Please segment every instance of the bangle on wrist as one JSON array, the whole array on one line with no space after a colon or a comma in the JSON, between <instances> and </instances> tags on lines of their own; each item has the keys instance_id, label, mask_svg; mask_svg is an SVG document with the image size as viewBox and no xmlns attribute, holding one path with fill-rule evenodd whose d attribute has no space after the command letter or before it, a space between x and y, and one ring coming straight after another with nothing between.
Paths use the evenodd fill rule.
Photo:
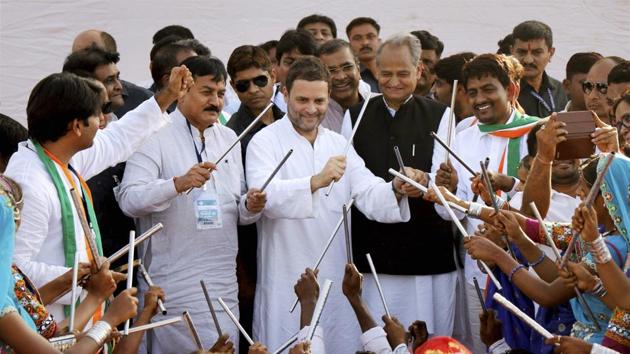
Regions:
<instances>
[{"instance_id":1,"label":"bangle on wrist","mask_svg":"<svg viewBox=\"0 0 630 354\"><path fill-rule=\"evenodd\" d=\"M544 260L546 256L544 252L542 251L540 251L541 253L540 257L532 263L527 262L530 267L535 267L542 263Z\"/></svg>"},{"instance_id":2,"label":"bangle on wrist","mask_svg":"<svg viewBox=\"0 0 630 354\"><path fill-rule=\"evenodd\" d=\"M101 320L95 323L93 327L87 332L86 336L90 338L95 341L99 348L103 345L112 332L112 328L109 323Z\"/></svg>"},{"instance_id":3,"label":"bangle on wrist","mask_svg":"<svg viewBox=\"0 0 630 354\"><path fill-rule=\"evenodd\" d=\"M594 240L586 243L595 263L602 264L609 263L612 259L612 257L609 250L604 241L603 237L599 236Z\"/></svg>"},{"instance_id":4,"label":"bangle on wrist","mask_svg":"<svg viewBox=\"0 0 630 354\"><path fill-rule=\"evenodd\" d=\"M509 281L512 282L512 279L516 272L517 273L519 270L527 268L526 267L526 266L522 264L517 264L510 272L509 277Z\"/></svg>"},{"instance_id":5,"label":"bangle on wrist","mask_svg":"<svg viewBox=\"0 0 630 354\"><path fill-rule=\"evenodd\" d=\"M479 203L475 202L471 202L469 205L468 210L468 215L475 217L479 217L483 208L483 205Z\"/></svg>"},{"instance_id":6,"label":"bangle on wrist","mask_svg":"<svg viewBox=\"0 0 630 354\"><path fill-rule=\"evenodd\" d=\"M594 288L589 292L595 296L602 298L607 295L607 291L604 286L601 280L602 279L597 278Z\"/></svg>"}]
</instances>

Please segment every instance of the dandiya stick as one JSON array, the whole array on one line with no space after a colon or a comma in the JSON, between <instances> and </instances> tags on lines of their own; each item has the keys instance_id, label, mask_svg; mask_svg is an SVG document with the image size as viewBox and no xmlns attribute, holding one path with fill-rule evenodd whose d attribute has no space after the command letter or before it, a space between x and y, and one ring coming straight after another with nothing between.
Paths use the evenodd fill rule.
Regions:
<instances>
[{"instance_id":1,"label":"dandiya stick","mask_svg":"<svg viewBox=\"0 0 630 354\"><path fill-rule=\"evenodd\" d=\"M128 254L128 269L127 276L126 289L131 289L133 280L133 266L135 249L134 244L135 246L135 231L131 230L129 234L129 246L130 248ZM130 319L127 319L124 326L124 335L128 335L129 331L130 323Z\"/></svg>"},{"instance_id":2,"label":"dandiya stick","mask_svg":"<svg viewBox=\"0 0 630 354\"><path fill-rule=\"evenodd\" d=\"M450 105L449 117L447 137L447 143L450 148L452 136L452 130L455 125L454 119L455 101L457 92L458 80L454 79L452 87L452 95ZM448 163L449 159L449 153L447 150L445 161Z\"/></svg>"},{"instance_id":3,"label":"dandiya stick","mask_svg":"<svg viewBox=\"0 0 630 354\"><path fill-rule=\"evenodd\" d=\"M139 270L141 274L149 286L153 287L155 285L150 276L148 272L142 263L140 263L139 266ZM162 314L162 315L166 315L167 311L164 305L162 300L158 298L157 300L157 304Z\"/></svg>"},{"instance_id":4,"label":"dandiya stick","mask_svg":"<svg viewBox=\"0 0 630 354\"><path fill-rule=\"evenodd\" d=\"M473 280L474 284L477 294L478 297L484 313L487 312L487 309L482 292L479 285L478 281L476 277L473 277Z\"/></svg>"},{"instance_id":5,"label":"dandiya stick","mask_svg":"<svg viewBox=\"0 0 630 354\"><path fill-rule=\"evenodd\" d=\"M83 204L77 192L74 188L70 188L70 193L73 203L78 215L81 226L91 254L92 254L90 261L93 268L97 271L99 271L102 265L96 242L95 237L89 224L87 220L86 211L84 211Z\"/></svg>"},{"instance_id":6,"label":"dandiya stick","mask_svg":"<svg viewBox=\"0 0 630 354\"><path fill-rule=\"evenodd\" d=\"M450 206L446 201L444 197L439 189L435 183L431 182L430 186L435 192L442 204L446 209L459 231L461 232L464 237L470 237L461 223L456 217L454 212ZM478 261L482 266L486 272L488 276L494 284L496 288L500 291L502 290L502 287L498 280L490 269L484 261Z\"/></svg>"},{"instance_id":7,"label":"dandiya stick","mask_svg":"<svg viewBox=\"0 0 630 354\"><path fill-rule=\"evenodd\" d=\"M204 280L200 280L200 284L201 286L207 303L219 337L222 336L222 331L213 305L206 286Z\"/></svg>"},{"instance_id":8,"label":"dandiya stick","mask_svg":"<svg viewBox=\"0 0 630 354\"><path fill-rule=\"evenodd\" d=\"M156 322L144 325L133 327L129 329L128 334L132 334L138 332L147 330L164 326L179 322L180 322L185 318L182 316L178 316L180 317L176 317Z\"/></svg>"},{"instance_id":9,"label":"dandiya stick","mask_svg":"<svg viewBox=\"0 0 630 354\"><path fill-rule=\"evenodd\" d=\"M417 182L402 174L392 169L389 169L388 172L393 175L399 178L405 182L420 190L424 193L425 193L429 190L428 189ZM467 209L455 203L449 201L448 203L452 208L457 210L463 213L467 213L468 211Z\"/></svg>"},{"instance_id":10,"label":"dandiya stick","mask_svg":"<svg viewBox=\"0 0 630 354\"><path fill-rule=\"evenodd\" d=\"M297 341L299 332L295 334L288 340L277 349L273 354L279 354L286 350L288 348L294 343Z\"/></svg>"},{"instance_id":11,"label":"dandiya stick","mask_svg":"<svg viewBox=\"0 0 630 354\"><path fill-rule=\"evenodd\" d=\"M496 301L506 308L506 309L526 323L529 326L548 340L554 336L547 330L521 310L500 294L498 293L494 293L493 298Z\"/></svg>"},{"instance_id":12,"label":"dandiya stick","mask_svg":"<svg viewBox=\"0 0 630 354\"><path fill-rule=\"evenodd\" d=\"M394 151L401 173L402 174L406 176L407 175L404 170L404 162L400 153L398 146L394 146Z\"/></svg>"},{"instance_id":13,"label":"dandiya stick","mask_svg":"<svg viewBox=\"0 0 630 354\"><path fill-rule=\"evenodd\" d=\"M231 145L215 162L215 166L219 164L230 152L247 134L251 130L255 127L262 118L267 111L275 104L271 101L263 110L249 125L237 138ZM193 188L190 188L184 193L189 194Z\"/></svg>"},{"instance_id":14,"label":"dandiya stick","mask_svg":"<svg viewBox=\"0 0 630 354\"><path fill-rule=\"evenodd\" d=\"M370 269L377 287L378 292L385 310L387 317L391 318L390 312L389 311L380 282L371 257L369 253L366 256Z\"/></svg>"},{"instance_id":15,"label":"dandiya stick","mask_svg":"<svg viewBox=\"0 0 630 354\"><path fill-rule=\"evenodd\" d=\"M74 329L75 322L76 304L77 283L78 281L79 257L78 252L75 252L74 258L72 278L71 301L70 315L69 322L69 332L72 333Z\"/></svg>"},{"instance_id":16,"label":"dandiya stick","mask_svg":"<svg viewBox=\"0 0 630 354\"><path fill-rule=\"evenodd\" d=\"M342 215L335 227L324 248L322 252L316 262L313 268L312 267L313 271L317 270L327 252L331 245L335 237L343 222L343 215ZM296 297L296 299L289 311L291 314L297 306L299 300ZM346 204L348 210L351 208L355 200L351 198Z\"/></svg>"},{"instance_id":17,"label":"dandiya stick","mask_svg":"<svg viewBox=\"0 0 630 354\"><path fill-rule=\"evenodd\" d=\"M484 163L486 169L488 168L490 160L489 157L486 157ZM478 194L474 194L472 201L476 203L479 197L479 195Z\"/></svg>"},{"instance_id":18,"label":"dandiya stick","mask_svg":"<svg viewBox=\"0 0 630 354\"><path fill-rule=\"evenodd\" d=\"M347 155L350 148L353 143L353 139L362 120L366 109L368 105L372 95L372 93L369 93L367 98L364 101L356 121L351 134L347 142L344 152L344 156ZM335 181L333 180L325 194L325 196L329 196L333 188Z\"/></svg>"},{"instance_id":19,"label":"dandiya stick","mask_svg":"<svg viewBox=\"0 0 630 354\"><path fill-rule=\"evenodd\" d=\"M185 311L182 316L191 334L193 340L200 351L204 351L203 344L196 328L188 311Z\"/></svg>"},{"instance_id":20,"label":"dandiya stick","mask_svg":"<svg viewBox=\"0 0 630 354\"><path fill-rule=\"evenodd\" d=\"M436 135L434 131L429 134L451 155L468 171L471 175L476 176L476 172L461 159L445 142L441 140L437 134Z\"/></svg>"},{"instance_id":21,"label":"dandiya stick","mask_svg":"<svg viewBox=\"0 0 630 354\"><path fill-rule=\"evenodd\" d=\"M290 149L277 166L268 178L264 183L260 189L261 192L263 192L267 186L271 181L289 157L293 152L293 149Z\"/></svg>"},{"instance_id":22,"label":"dandiya stick","mask_svg":"<svg viewBox=\"0 0 630 354\"><path fill-rule=\"evenodd\" d=\"M345 205L344 203L342 212L343 218L343 222L345 234L346 247L347 259L347 263L353 263L352 246L352 242L350 230L348 220L348 214L349 210L346 204ZM353 198L352 201L353 203Z\"/></svg>"},{"instance_id":23,"label":"dandiya stick","mask_svg":"<svg viewBox=\"0 0 630 354\"><path fill-rule=\"evenodd\" d=\"M233 314L229 308L222 299L223 298L219 297L218 301L221 306L232 321L237 327L241 333L243 335L250 345L254 345L254 342L239 322L235 315Z\"/></svg>"},{"instance_id":24,"label":"dandiya stick","mask_svg":"<svg viewBox=\"0 0 630 354\"><path fill-rule=\"evenodd\" d=\"M332 280L326 279L322 288L322 292L321 292L317 301L309 327L306 338L308 341L312 341L313 335L314 337L315 330L320 320L325 305L329 295L332 284Z\"/></svg>"}]
</instances>

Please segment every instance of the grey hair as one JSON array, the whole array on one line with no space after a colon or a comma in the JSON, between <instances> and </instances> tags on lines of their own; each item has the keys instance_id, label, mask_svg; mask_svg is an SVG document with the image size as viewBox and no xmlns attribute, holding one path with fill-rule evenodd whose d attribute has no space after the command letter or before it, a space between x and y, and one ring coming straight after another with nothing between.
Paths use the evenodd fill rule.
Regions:
<instances>
[{"instance_id":1,"label":"grey hair","mask_svg":"<svg viewBox=\"0 0 630 354\"><path fill-rule=\"evenodd\" d=\"M388 46L396 47L400 47L404 46L408 48L411 54L412 62L417 65L420 61L421 49L422 51L421 43L419 39L409 33L400 33L390 37L384 42L382 44L377 51L376 58L377 65L379 64L383 49Z\"/></svg>"}]
</instances>

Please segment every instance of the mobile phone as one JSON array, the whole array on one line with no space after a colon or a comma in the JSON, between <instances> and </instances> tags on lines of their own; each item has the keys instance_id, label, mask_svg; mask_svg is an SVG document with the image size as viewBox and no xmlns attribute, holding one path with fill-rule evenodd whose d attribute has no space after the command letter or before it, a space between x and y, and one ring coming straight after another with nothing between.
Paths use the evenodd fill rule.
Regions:
<instances>
[{"instance_id":1,"label":"mobile phone","mask_svg":"<svg viewBox=\"0 0 630 354\"><path fill-rule=\"evenodd\" d=\"M595 152L595 146L591 140L591 134L595 131L596 127L591 111L575 111L573 112L563 112L557 113L558 121L566 122L566 129L568 132L567 140L557 145L555 160L564 160L588 158L592 156Z\"/></svg>"}]
</instances>

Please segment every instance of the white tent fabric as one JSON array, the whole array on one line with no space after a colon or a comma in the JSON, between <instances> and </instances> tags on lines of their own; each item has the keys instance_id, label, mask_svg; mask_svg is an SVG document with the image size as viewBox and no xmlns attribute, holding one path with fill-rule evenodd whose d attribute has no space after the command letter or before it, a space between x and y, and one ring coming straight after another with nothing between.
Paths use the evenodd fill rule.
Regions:
<instances>
[{"instance_id":1,"label":"white tent fabric","mask_svg":"<svg viewBox=\"0 0 630 354\"><path fill-rule=\"evenodd\" d=\"M121 57L120 67L122 79L138 83L150 79L149 66L152 33L165 25L174 24L185 25L224 62L235 47L244 44L258 44L271 39L278 39L286 29L294 27L301 17L314 13L322 13L334 19L338 27L338 37L346 39L345 26L353 17L368 16L375 18L382 25L381 38L398 32L425 29L438 36L445 44L445 55L467 50L479 53L497 51L496 43L518 23L530 19L537 19L548 23L553 28L556 53L548 70L553 77L563 80L566 61L573 53L581 51L597 51L605 55L617 55L630 59L630 22L627 11L630 0L575 1L571 0L532 0L528 1L500 0L461 1L455 0L394 0L390 1L370 0L355 1L345 0L295 1L277 0L256 1L240 0L220 1L189 0L181 1L148 0L70 1L0 0L0 111L26 124L25 106L32 87L46 75L60 70L75 35L82 30L93 28L102 29L113 35L117 41Z\"/></svg>"}]
</instances>

